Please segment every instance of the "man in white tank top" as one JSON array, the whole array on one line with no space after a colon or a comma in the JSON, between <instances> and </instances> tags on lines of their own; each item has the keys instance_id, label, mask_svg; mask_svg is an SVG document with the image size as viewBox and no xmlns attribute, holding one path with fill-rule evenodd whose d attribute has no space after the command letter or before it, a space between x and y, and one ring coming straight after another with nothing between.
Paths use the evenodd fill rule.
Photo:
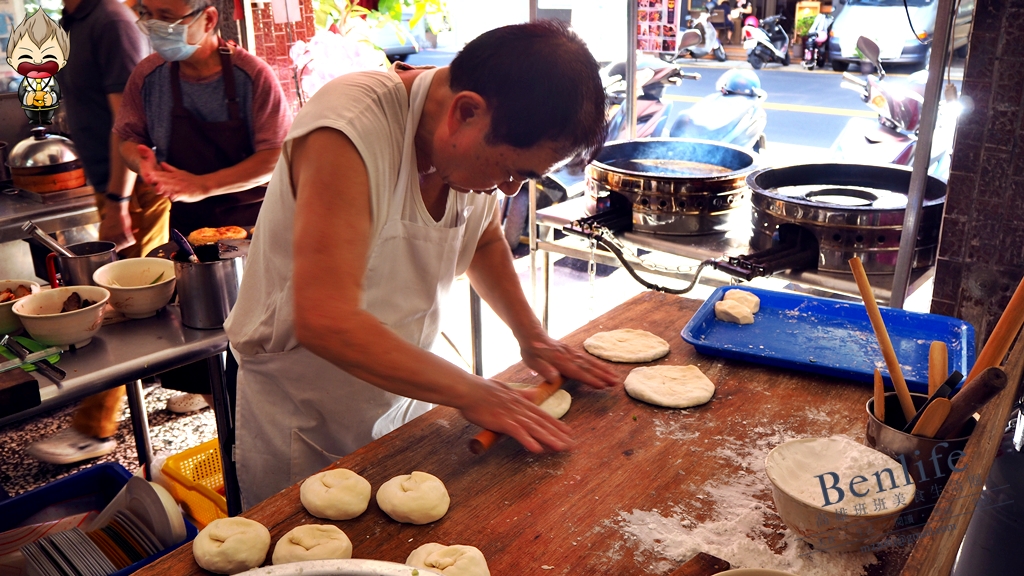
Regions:
<instances>
[{"instance_id":1,"label":"man in white tank top","mask_svg":"<svg viewBox=\"0 0 1024 576\"><path fill-rule=\"evenodd\" d=\"M590 159L606 137L604 95L595 61L581 40L560 24L548 21L494 29L468 44L449 67L429 70L401 69L347 75L324 86L299 113L287 138L258 219L239 298L225 327L239 365L235 452L244 507L250 507L440 403L457 408L473 424L512 436L530 451L569 449L569 427L538 410L524 393L468 373L427 351L438 332L439 306L453 279L462 272L517 337L525 363L549 381L562 376L602 389L620 382L595 359L546 336L523 294L496 216L496 191L514 195L527 178L536 178L575 154Z\"/></svg>"}]
</instances>

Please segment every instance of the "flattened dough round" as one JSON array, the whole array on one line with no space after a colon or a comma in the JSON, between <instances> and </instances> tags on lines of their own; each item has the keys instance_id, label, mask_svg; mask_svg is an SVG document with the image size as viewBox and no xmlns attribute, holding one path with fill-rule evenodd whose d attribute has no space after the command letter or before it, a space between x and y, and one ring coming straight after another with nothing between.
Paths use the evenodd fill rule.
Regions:
<instances>
[{"instance_id":1,"label":"flattened dough round","mask_svg":"<svg viewBox=\"0 0 1024 576\"><path fill-rule=\"evenodd\" d=\"M270 546L271 537L267 528L258 522L242 517L218 518L206 526L195 538L192 545L194 558L200 567L213 573L233 575L260 566L264 561Z\"/></svg>"},{"instance_id":2,"label":"flattened dough round","mask_svg":"<svg viewBox=\"0 0 1024 576\"><path fill-rule=\"evenodd\" d=\"M568 411L571 405L571 397L569 393L563 389L559 389L541 404L538 406L546 413L557 419L562 418ZM517 389L529 389L534 387L533 385L521 383L507 383L507 386Z\"/></svg>"},{"instance_id":3,"label":"flattened dough round","mask_svg":"<svg viewBox=\"0 0 1024 576\"><path fill-rule=\"evenodd\" d=\"M319 473L307 478L300 487L300 501L309 513L320 518L335 520L345 520L357 517L366 510L371 496L372 489L369 482L351 470L338 468Z\"/></svg>"},{"instance_id":4,"label":"flattened dough round","mask_svg":"<svg viewBox=\"0 0 1024 576\"><path fill-rule=\"evenodd\" d=\"M381 509L393 519L399 522L421 525L436 521L445 515L450 505L450 497L442 481L433 475L419 471L415 471L410 474L397 476L384 483L378 490L376 500Z\"/></svg>"},{"instance_id":5,"label":"flattened dough round","mask_svg":"<svg viewBox=\"0 0 1024 576\"><path fill-rule=\"evenodd\" d=\"M614 362L630 363L649 362L663 357L669 353L670 346L665 340L647 331L632 329L619 329L610 331L597 333L585 340L584 347L589 353L600 358Z\"/></svg>"},{"instance_id":6,"label":"flattened dough round","mask_svg":"<svg viewBox=\"0 0 1024 576\"><path fill-rule=\"evenodd\" d=\"M626 378L624 384L627 394L636 399L655 405L672 408L686 408L700 405L709 401L714 394L715 386L700 370L696 365L676 366L660 365L662 366L639 367L632 370Z\"/></svg>"},{"instance_id":7,"label":"flattened dough round","mask_svg":"<svg viewBox=\"0 0 1024 576\"><path fill-rule=\"evenodd\" d=\"M347 559L352 557L352 543L345 533L335 525L329 525L309 524L296 527L284 535L275 546L271 561L274 565L311 560L338 559Z\"/></svg>"},{"instance_id":8,"label":"flattened dough round","mask_svg":"<svg viewBox=\"0 0 1024 576\"><path fill-rule=\"evenodd\" d=\"M455 545L447 546L437 543L428 543L417 548L411 553L405 563L410 566L446 576L489 576L490 574L485 558L480 550L474 547L465 545Z\"/></svg>"},{"instance_id":9,"label":"flattened dough round","mask_svg":"<svg viewBox=\"0 0 1024 576\"><path fill-rule=\"evenodd\" d=\"M751 324L755 321L749 308L735 300L720 300L714 304L715 317L719 320L739 324Z\"/></svg>"},{"instance_id":10,"label":"flattened dough round","mask_svg":"<svg viewBox=\"0 0 1024 576\"><path fill-rule=\"evenodd\" d=\"M744 290L736 289L732 289L725 292L723 296L723 300L730 300L738 302L748 308L752 314L756 314L759 310L760 300L755 294Z\"/></svg>"}]
</instances>

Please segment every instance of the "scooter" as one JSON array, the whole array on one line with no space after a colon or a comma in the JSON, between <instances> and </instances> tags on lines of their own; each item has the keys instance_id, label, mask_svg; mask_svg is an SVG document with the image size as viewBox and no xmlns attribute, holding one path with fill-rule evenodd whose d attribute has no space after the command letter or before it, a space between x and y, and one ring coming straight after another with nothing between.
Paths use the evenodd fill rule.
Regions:
<instances>
[{"instance_id":1,"label":"scooter","mask_svg":"<svg viewBox=\"0 0 1024 576\"><path fill-rule=\"evenodd\" d=\"M920 71L910 75L905 82L888 81L880 64L878 46L868 38L860 37L857 45L863 55L876 66L878 73L862 79L849 73L844 73L842 86L859 92L862 100L878 113L877 121L861 118L853 118L848 122L832 147L833 158L839 161L867 164L885 164L912 165L915 155L928 71ZM930 154L928 174L944 181L948 179L950 158L957 120L962 108L958 101L942 101L939 106Z\"/></svg>"},{"instance_id":2,"label":"scooter","mask_svg":"<svg viewBox=\"0 0 1024 576\"><path fill-rule=\"evenodd\" d=\"M815 18L807 33L804 43L803 63L804 69L811 70L824 67L828 53L829 32L833 21L832 16L825 14L818 14Z\"/></svg>"},{"instance_id":3,"label":"scooter","mask_svg":"<svg viewBox=\"0 0 1024 576\"><path fill-rule=\"evenodd\" d=\"M718 62L724 62L727 58L724 48L720 42L717 31L709 20L711 12L714 8L714 3L708 3L697 18L687 17L687 28L701 33L703 41L699 45L677 49L674 59L688 55L694 58L701 58L711 53Z\"/></svg>"},{"instance_id":4,"label":"scooter","mask_svg":"<svg viewBox=\"0 0 1024 576\"><path fill-rule=\"evenodd\" d=\"M670 137L707 140L729 143L759 151L765 147L764 130L768 120L763 105L768 95L761 88L759 77L752 70L732 69L722 74L716 82L716 92L705 97L678 115L669 132Z\"/></svg>"},{"instance_id":5,"label":"scooter","mask_svg":"<svg viewBox=\"0 0 1024 576\"><path fill-rule=\"evenodd\" d=\"M754 69L760 69L767 63L779 62L784 66L790 65L789 44L789 37L782 28L780 23L785 17L780 14L762 19L759 27L745 25L742 30L744 39L743 46L747 54L747 59Z\"/></svg>"}]
</instances>

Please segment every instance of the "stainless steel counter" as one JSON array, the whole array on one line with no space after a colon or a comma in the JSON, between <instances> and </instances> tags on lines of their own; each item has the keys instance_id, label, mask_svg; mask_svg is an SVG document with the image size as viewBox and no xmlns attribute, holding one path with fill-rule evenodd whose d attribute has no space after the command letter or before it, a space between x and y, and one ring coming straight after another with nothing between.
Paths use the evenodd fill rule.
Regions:
<instances>
[{"instance_id":1,"label":"stainless steel counter","mask_svg":"<svg viewBox=\"0 0 1024 576\"><path fill-rule=\"evenodd\" d=\"M15 194L0 193L0 244L29 237L21 231L21 225L28 220L32 220L46 232L55 232L97 223L101 220L93 195L47 204L37 202Z\"/></svg>"}]
</instances>

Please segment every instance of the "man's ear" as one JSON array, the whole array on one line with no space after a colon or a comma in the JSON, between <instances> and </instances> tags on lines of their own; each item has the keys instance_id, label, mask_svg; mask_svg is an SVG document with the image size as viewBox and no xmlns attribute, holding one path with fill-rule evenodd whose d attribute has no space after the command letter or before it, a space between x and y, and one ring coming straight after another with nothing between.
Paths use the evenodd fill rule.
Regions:
<instances>
[{"instance_id":1,"label":"man's ear","mask_svg":"<svg viewBox=\"0 0 1024 576\"><path fill-rule=\"evenodd\" d=\"M456 93L449 108L448 119L448 125L449 133L454 133L467 124L475 124L482 121L489 122L489 112L486 102L479 94L469 91Z\"/></svg>"},{"instance_id":2,"label":"man's ear","mask_svg":"<svg viewBox=\"0 0 1024 576\"><path fill-rule=\"evenodd\" d=\"M216 7L210 6L204 12L207 18L207 22L204 26L204 30L208 33L216 29L219 21L219 13Z\"/></svg>"}]
</instances>

